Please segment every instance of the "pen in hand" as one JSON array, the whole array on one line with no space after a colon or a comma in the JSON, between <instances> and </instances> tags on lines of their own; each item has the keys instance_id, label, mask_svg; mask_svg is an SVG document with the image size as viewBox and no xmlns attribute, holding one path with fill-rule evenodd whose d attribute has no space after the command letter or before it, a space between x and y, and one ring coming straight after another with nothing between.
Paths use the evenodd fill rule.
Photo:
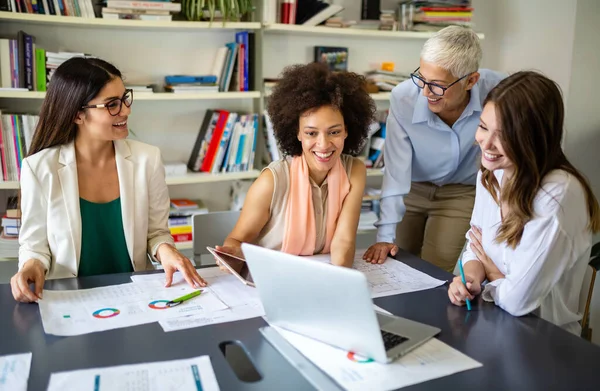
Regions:
<instances>
[{"instance_id":1,"label":"pen in hand","mask_svg":"<svg viewBox=\"0 0 600 391\"><path fill-rule=\"evenodd\" d=\"M200 295L202 292L202 290L197 290L195 291L180 297L172 300L166 303L167 308L168 307L173 307L183 303L185 301Z\"/></svg>"},{"instance_id":2,"label":"pen in hand","mask_svg":"<svg viewBox=\"0 0 600 391\"><path fill-rule=\"evenodd\" d=\"M463 267L462 260L459 260L459 270L460 268L461 279L466 289L466 285L467 285ZM466 297L466 302L467 310L470 311L471 309L471 301L467 298Z\"/></svg>"}]
</instances>

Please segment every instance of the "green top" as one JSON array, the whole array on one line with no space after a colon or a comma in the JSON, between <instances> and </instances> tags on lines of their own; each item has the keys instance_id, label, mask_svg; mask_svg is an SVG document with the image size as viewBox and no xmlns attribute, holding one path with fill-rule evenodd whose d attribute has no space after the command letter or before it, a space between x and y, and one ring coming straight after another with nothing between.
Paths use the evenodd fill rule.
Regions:
<instances>
[{"instance_id":1,"label":"green top","mask_svg":"<svg viewBox=\"0 0 600 391\"><path fill-rule=\"evenodd\" d=\"M125 272L132 272L133 268L129 256L124 234L120 198L114 200L107 203L93 203L80 197L80 207L82 231L81 236L82 240L78 276L86 276Z\"/></svg>"}]
</instances>

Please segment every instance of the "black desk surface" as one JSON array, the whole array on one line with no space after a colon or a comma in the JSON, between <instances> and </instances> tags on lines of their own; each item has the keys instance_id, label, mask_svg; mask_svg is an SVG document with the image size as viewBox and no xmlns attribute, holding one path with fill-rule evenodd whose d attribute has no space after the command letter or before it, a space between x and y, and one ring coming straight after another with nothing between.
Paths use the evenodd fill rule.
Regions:
<instances>
[{"instance_id":1,"label":"black desk surface","mask_svg":"<svg viewBox=\"0 0 600 391\"><path fill-rule=\"evenodd\" d=\"M305 379L262 338L258 328L265 325L263 318L258 318L167 333L156 323L72 337L58 337L44 334L37 304L18 304L13 300L9 285L3 283L0 287L0 355L33 352L28 390L45 390L52 372L79 369L178 359L209 355L221 390L308 390L312 389ZM600 389L600 348L534 316L514 318L492 304L478 301L470 312L449 304L446 285L430 290L375 299L375 303L395 314L439 327L442 331L438 338L483 364L483 367L404 388L408 390L553 390ZM246 383L239 381L219 349L219 342L238 339L246 347L263 378L260 382ZM130 282L129 273L82 278L47 281L46 289L81 289ZM449 280L452 275L402 251L398 256L399 260L434 277Z\"/></svg>"}]
</instances>

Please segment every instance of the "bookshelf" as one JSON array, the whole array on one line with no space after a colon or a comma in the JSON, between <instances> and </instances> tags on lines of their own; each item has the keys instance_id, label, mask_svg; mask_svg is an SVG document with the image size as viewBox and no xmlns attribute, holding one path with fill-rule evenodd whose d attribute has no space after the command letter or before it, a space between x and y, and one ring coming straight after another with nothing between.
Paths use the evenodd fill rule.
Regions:
<instances>
[{"instance_id":1,"label":"bookshelf","mask_svg":"<svg viewBox=\"0 0 600 391\"><path fill-rule=\"evenodd\" d=\"M347 46L350 51L349 70L365 73L373 63L394 62L397 70L410 72L418 66L419 53L423 43L433 33L349 29L249 22L232 23L212 22L114 20L0 12L0 36L15 36L20 29L36 37L36 45L50 51L64 50L89 53L114 63L124 74L126 84L134 85L155 83L168 74L209 74L218 48L233 40L236 31L250 30L255 33L256 59L254 77L255 91L177 94L164 92L146 93L136 92L134 100L136 104L130 119L131 128L139 140L160 147L165 161L172 162L187 162L206 110L215 108L244 113L262 113L268 98L264 92L263 78L275 78L286 65L312 61L312 46ZM228 210L232 184L240 180L253 180L258 176L261 168L259 157L264 148L264 137L258 137L255 170L222 174L190 173L183 176L167 178L170 195L175 198L202 198L210 210ZM0 108L9 112L37 112L45 96L44 92L24 92L0 90ZM380 110L389 106L390 92L371 94ZM367 186L380 186L382 171L369 169ZM19 189L19 182L0 182L0 194ZM257 10L255 19L261 14Z\"/></svg>"},{"instance_id":2,"label":"bookshelf","mask_svg":"<svg viewBox=\"0 0 600 391\"><path fill-rule=\"evenodd\" d=\"M389 39L427 39L433 36L435 32L400 31L385 31L374 29L352 28L336 28L321 26L310 26L273 23L275 24L264 24L263 29L265 33L291 34L306 35L327 35L353 37L363 37ZM484 38L484 34L478 34L480 39Z\"/></svg>"},{"instance_id":3,"label":"bookshelf","mask_svg":"<svg viewBox=\"0 0 600 391\"><path fill-rule=\"evenodd\" d=\"M250 91L246 92L223 92L201 93L179 93L157 92L153 93L139 92L134 92L134 101L167 101L190 100L217 100L240 99L256 99L261 97L261 93L258 91ZM0 90L0 99L39 99L41 100L45 98L45 92L29 91L10 91Z\"/></svg>"}]
</instances>

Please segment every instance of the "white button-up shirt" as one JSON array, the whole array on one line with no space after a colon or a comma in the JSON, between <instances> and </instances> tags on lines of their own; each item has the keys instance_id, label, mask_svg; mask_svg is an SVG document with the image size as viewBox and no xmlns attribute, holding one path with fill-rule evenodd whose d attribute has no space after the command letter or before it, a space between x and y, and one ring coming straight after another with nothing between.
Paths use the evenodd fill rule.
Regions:
<instances>
[{"instance_id":1,"label":"white button-up shirt","mask_svg":"<svg viewBox=\"0 0 600 391\"><path fill-rule=\"evenodd\" d=\"M486 284L482 294L485 301L492 301L515 317L533 312L542 318L576 334L580 334L581 328L578 322L582 317L578 312L578 304L584 276L589 260L592 243L592 232L588 229L589 217L584 189L576 178L562 170L554 170L545 177L534 201L534 216L525 226L520 244L514 249L505 244L495 242L496 233L502 221L500 207L481 183L481 171L478 175L476 197L471 223L482 230L482 243L485 253L506 277ZM467 247L462 259L463 265L478 258L470 248L470 240L467 232ZM495 174L498 183L502 183L503 170L497 170Z\"/></svg>"}]
</instances>

